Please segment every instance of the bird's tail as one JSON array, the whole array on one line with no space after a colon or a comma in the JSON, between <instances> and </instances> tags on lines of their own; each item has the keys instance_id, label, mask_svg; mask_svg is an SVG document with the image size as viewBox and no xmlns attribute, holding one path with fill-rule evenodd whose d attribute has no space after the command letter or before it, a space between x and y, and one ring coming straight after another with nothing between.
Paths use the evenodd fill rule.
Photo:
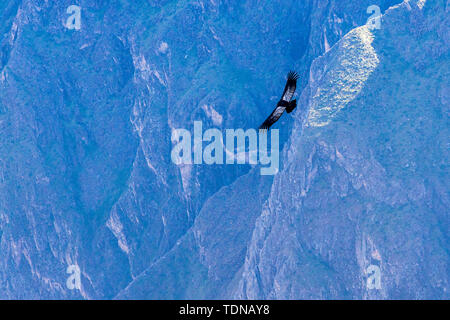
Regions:
<instances>
[{"instance_id":1,"label":"bird's tail","mask_svg":"<svg viewBox=\"0 0 450 320\"><path fill-rule=\"evenodd\" d=\"M286 108L287 113L291 113L296 107L297 106L297 102L296 100L292 100L292 102L291 100Z\"/></svg>"}]
</instances>

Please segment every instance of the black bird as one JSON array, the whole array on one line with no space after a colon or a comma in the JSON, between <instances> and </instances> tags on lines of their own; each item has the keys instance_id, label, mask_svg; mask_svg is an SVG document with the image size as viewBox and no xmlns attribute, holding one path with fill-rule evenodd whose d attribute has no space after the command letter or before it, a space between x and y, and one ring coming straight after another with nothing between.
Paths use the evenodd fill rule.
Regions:
<instances>
[{"instance_id":1,"label":"black bird","mask_svg":"<svg viewBox=\"0 0 450 320\"><path fill-rule=\"evenodd\" d=\"M259 128L259 130L268 130L281 116L285 110L290 113L295 109L297 104L296 100L291 100L295 92L297 80L299 77L297 73L291 70L288 74L288 78L281 100L278 102L276 107L271 114L263 123Z\"/></svg>"}]
</instances>

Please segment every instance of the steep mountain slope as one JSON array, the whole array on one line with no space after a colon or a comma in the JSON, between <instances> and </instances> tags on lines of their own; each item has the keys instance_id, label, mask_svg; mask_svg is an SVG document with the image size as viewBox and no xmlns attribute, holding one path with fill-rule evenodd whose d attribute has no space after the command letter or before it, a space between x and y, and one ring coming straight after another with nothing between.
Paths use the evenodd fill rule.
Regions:
<instances>
[{"instance_id":1,"label":"steep mountain slope","mask_svg":"<svg viewBox=\"0 0 450 320\"><path fill-rule=\"evenodd\" d=\"M284 154L287 158L284 170L275 177L270 196L256 225L248 252L242 278L235 293L236 298L316 299L321 298L366 298L415 299L448 298L449 271L448 233L449 229L448 98L449 53L448 48L448 5L443 1L409 1L389 10L383 17L381 29L371 31L365 26L351 31L325 55L313 62L309 84L301 97L309 112L297 113L297 121ZM378 289L366 285L372 265L380 270L381 285Z\"/></svg>"},{"instance_id":2,"label":"steep mountain slope","mask_svg":"<svg viewBox=\"0 0 450 320\"><path fill-rule=\"evenodd\" d=\"M205 99L220 114L225 114L223 127L247 127L249 123L255 127L253 114L257 113L256 105L266 105L267 112L273 107L264 102L269 92L275 104L280 88L273 87L272 68L277 68L289 61L298 65L305 75L312 57L325 51L324 43L327 33L321 26L330 24L334 26L328 34L330 41L344 34L353 27L366 21L366 6L361 5L362 10L356 10L353 3L332 2L324 6L315 2L307 4L284 2L292 10L278 13L272 4L263 4L262 10L254 11L255 3L251 1L241 4L240 10L222 4L210 8L213 17L218 14L218 23L213 19L207 21L209 31L214 29L214 38L219 43L210 48L212 59L205 64L220 75L219 79L213 78L213 85L218 81L231 80L236 84L231 88L229 83L221 85L222 92L231 92L231 105L217 93ZM244 189L248 188L262 196L251 196L252 201L246 209L239 210L233 203L241 203L239 193L232 192L227 188L221 189L203 205L195 224L189 232L166 257L162 258L135 279L118 297L123 298L178 298L182 297L201 298L227 298L244 262L244 253L254 225L255 214L259 214L272 181L272 177L255 177L255 172L250 172L247 178L240 179L230 186L246 194ZM235 170L229 166L210 168L199 166L189 168L189 175L184 177L189 183L182 183L190 188L184 191L192 197L198 193L203 198L216 187L217 177ZM197 104L181 100L171 123L184 123L202 118L207 123L212 121L206 118L203 109L193 115L180 112L186 104L198 109L204 103ZM197 101L197 95L212 85L196 79L200 86L189 89L188 97ZM344 17L336 26L335 19L338 15ZM307 11L313 11L309 17L301 18ZM229 75L226 71L230 68L230 60L233 73ZM235 230L231 236L224 230ZM245 104L237 103L238 99L245 100ZM159 286L170 290L156 290ZM196 77L206 77L203 72ZM297 54L291 58L287 53ZM227 58L222 61L215 56ZM236 219L237 210L240 218ZM289 123L283 119L282 124ZM229 35L230 29L235 31ZM219 215L227 215L219 219ZM241 83L245 90L239 87ZM233 237L238 237L239 243Z\"/></svg>"}]
</instances>

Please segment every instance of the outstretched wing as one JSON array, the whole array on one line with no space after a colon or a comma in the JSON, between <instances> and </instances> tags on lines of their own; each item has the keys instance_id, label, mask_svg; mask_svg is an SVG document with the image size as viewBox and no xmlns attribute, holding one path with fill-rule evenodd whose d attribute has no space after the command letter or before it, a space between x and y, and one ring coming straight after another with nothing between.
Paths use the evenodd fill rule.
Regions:
<instances>
[{"instance_id":1,"label":"outstretched wing","mask_svg":"<svg viewBox=\"0 0 450 320\"><path fill-rule=\"evenodd\" d=\"M263 123L259 128L261 130L268 130L281 116L285 110L285 107L279 104L278 104L271 114Z\"/></svg>"},{"instance_id":2,"label":"outstretched wing","mask_svg":"<svg viewBox=\"0 0 450 320\"><path fill-rule=\"evenodd\" d=\"M299 76L296 72L292 71L291 71L288 73L288 77L286 85L282 96L282 100L289 102L292 98L295 92L296 88L297 78L298 80Z\"/></svg>"}]
</instances>

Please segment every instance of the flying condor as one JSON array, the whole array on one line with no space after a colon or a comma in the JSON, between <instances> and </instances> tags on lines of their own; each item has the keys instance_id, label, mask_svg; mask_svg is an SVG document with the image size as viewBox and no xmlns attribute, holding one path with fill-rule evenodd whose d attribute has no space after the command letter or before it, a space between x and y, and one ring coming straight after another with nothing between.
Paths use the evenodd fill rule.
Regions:
<instances>
[{"instance_id":1,"label":"flying condor","mask_svg":"<svg viewBox=\"0 0 450 320\"><path fill-rule=\"evenodd\" d=\"M288 74L287 82L282 96L280 101L278 102L276 107L271 114L263 123L259 128L259 130L268 130L281 116L285 110L290 113L295 109L297 104L296 100L291 100L295 92L297 80L299 77L297 73L291 70Z\"/></svg>"}]
</instances>

